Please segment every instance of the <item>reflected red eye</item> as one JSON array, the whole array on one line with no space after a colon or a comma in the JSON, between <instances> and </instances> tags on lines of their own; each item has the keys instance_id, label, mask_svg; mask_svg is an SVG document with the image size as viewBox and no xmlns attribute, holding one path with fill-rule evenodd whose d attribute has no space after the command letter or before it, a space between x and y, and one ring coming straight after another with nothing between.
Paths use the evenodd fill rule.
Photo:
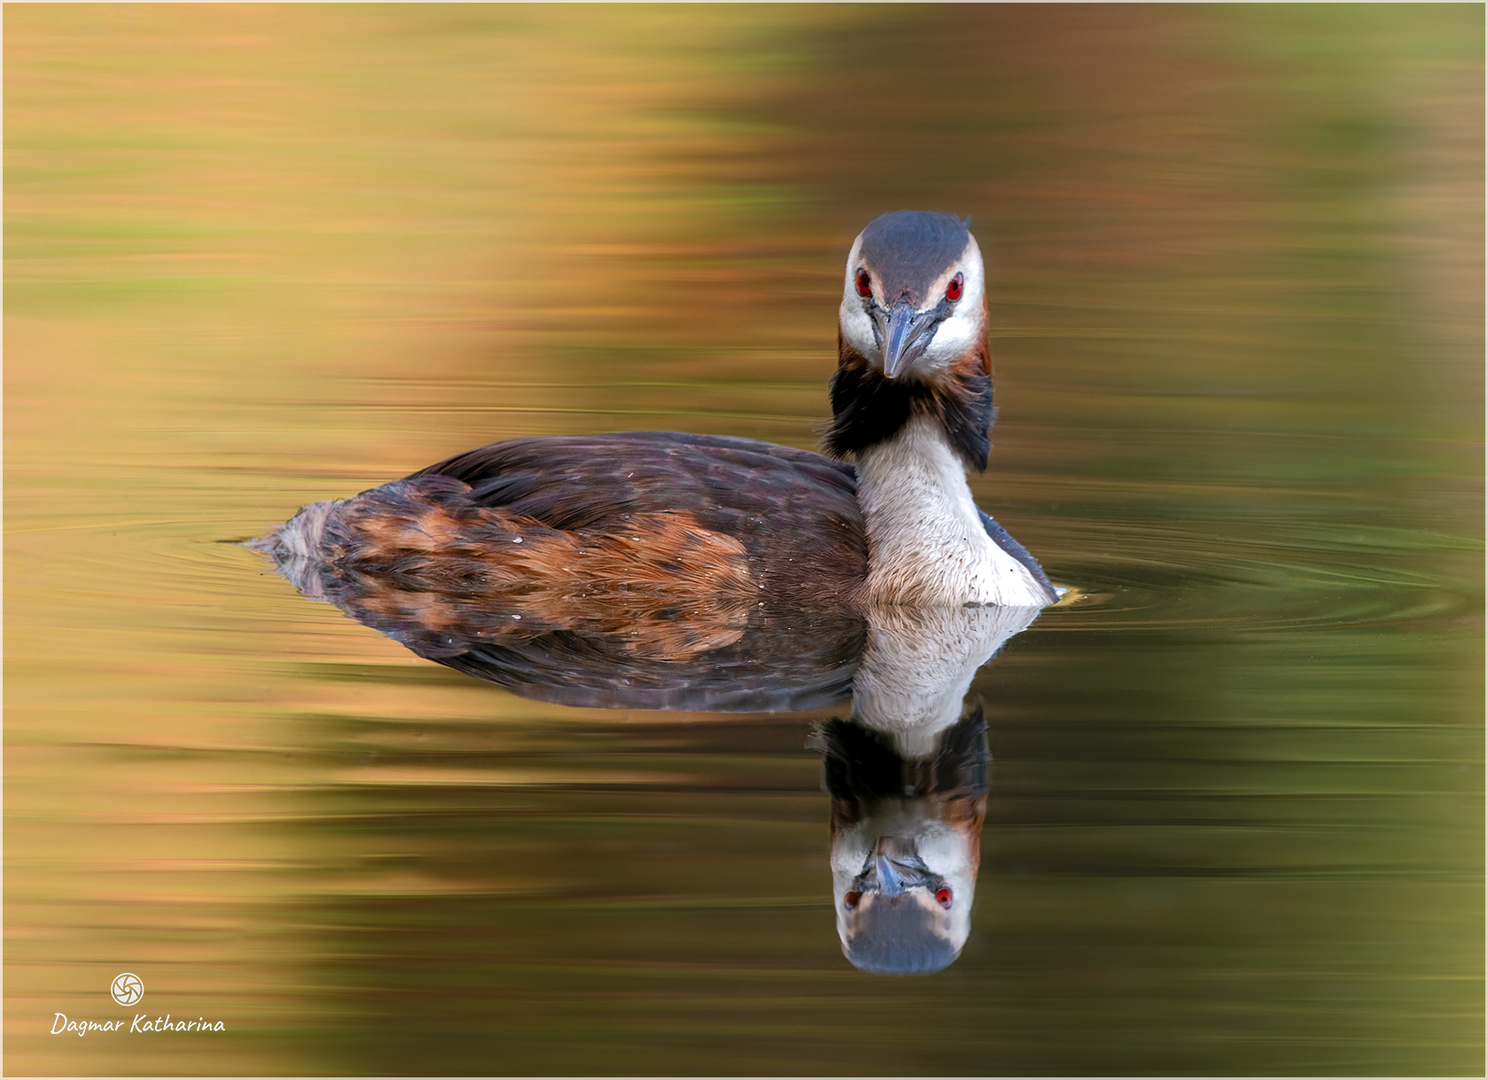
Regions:
<instances>
[{"instance_id":1,"label":"reflected red eye","mask_svg":"<svg viewBox=\"0 0 1488 1080\"><path fill-rule=\"evenodd\" d=\"M844 895L844 907L850 910L855 908L858 904L861 898L861 893L857 891L850 891Z\"/></svg>"},{"instance_id":2,"label":"reflected red eye","mask_svg":"<svg viewBox=\"0 0 1488 1080\"><path fill-rule=\"evenodd\" d=\"M866 270L861 269L857 272L856 279L856 289L859 295L863 297L870 297L872 293L871 280L869 275Z\"/></svg>"},{"instance_id":3,"label":"reflected red eye","mask_svg":"<svg viewBox=\"0 0 1488 1080\"><path fill-rule=\"evenodd\" d=\"M956 301L962 297L964 289L964 275L958 272L951 280L947 287L945 295L947 300Z\"/></svg>"},{"instance_id":4,"label":"reflected red eye","mask_svg":"<svg viewBox=\"0 0 1488 1080\"><path fill-rule=\"evenodd\" d=\"M953 898L952 891L947 888L941 888L935 894L937 902L944 908L948 909L952 906Z\"/></svg>"}]
</instances>

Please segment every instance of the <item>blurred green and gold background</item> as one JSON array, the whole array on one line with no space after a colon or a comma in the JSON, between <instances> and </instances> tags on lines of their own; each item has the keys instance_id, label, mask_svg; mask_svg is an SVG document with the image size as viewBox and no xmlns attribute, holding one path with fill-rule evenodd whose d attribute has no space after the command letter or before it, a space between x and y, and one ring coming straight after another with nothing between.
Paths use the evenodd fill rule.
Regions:
<instances>
[{"instance_id":1,"label":"blurred green and gold background","mask_svg":"<svg viewBox=\"0 0 1488 1080\"><path fill-rule=\"evenodd\" d=\"M1483 9L1480 5L1050 6L17 5L5 6L5 1070L11 1074L598 1073L1479 1073L1483 1071ZM832 926L825 811L805 718L626 713L543 706L464 679L301 597L241 546L312 499L350 494L471 446L515 435L674 427L813 446L831 370L842 257L868 219L905 206L968 214L989 260L1000 419L979 499L1087 603L1047 613L978 678L995 759L972 938L959 963L931 979L875 980L844 963ZM106 992L121 970L141 975L148 1013L224 1020L225 1034L51 1036L53 1017L127 1018Z\"/></svg>"}]
</instances>

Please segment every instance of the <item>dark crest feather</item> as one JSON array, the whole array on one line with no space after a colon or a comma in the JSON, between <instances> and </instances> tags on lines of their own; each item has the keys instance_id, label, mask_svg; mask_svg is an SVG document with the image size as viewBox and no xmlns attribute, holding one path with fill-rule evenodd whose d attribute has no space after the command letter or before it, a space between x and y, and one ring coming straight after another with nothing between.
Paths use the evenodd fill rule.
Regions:
<instances>
[{"instance_id":1,"label":"dark crest feather","mask_svg":"<svg viewBox=\"0 0 1488 1080\"><path fill-rule=\"evenodd\" d=\"M945 795L964 798L980 798L986 796L988 759L986 723L980 704L941 734L933 758L915 762L900 757L888 736L853 721L833 718L820 725L816 745L824 751L823 785L834 800L841 801L849 819L861 817L860 805L892 797Z\"/></svg>"},{"instance_id":2,"label":"dark crest feather","mask_svg":"<svg viewBox=\"0 0 1488 1080\"><path fill-rule=\"evenodd\" d=\"M897 211L879 216L863 230L859 253L862 259L877 271L887 296L892 299L907 298L919 308L927 298L929 285L962 255L970 239L967 223L949 214L929 211Z\"/></svg>"}]
</instances>

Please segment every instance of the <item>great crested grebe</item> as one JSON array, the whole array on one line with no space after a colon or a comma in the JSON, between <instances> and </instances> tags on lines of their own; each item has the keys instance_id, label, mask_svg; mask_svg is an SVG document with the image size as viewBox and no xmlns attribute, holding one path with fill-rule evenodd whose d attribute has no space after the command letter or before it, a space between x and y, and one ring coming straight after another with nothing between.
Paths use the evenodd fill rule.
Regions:
<instances>
[{"instance_id":1,"label":"great crested grebe","mask_svg":"<svg viewBox=\"0 0 1488 1080\"><path fill-rule=\"evenodd\" d=\"M468 583L483 595L521 595L529 605L581 603L655 614L701 605L764 600L822 607L985 605L1042 608L1058 597L1036 560L972 500L966 470L985 468L993 413L983 259L965 223L945 213L900 211L877 218L856 238L848 258L839 315L839 365L829 387L833 415L820 454L742 438L658 432L516 439L476 449L349 499L311 504L259 545L284 561L312 560L321 575L369 574L442 587Z\"/></svg>"}]
</instances>

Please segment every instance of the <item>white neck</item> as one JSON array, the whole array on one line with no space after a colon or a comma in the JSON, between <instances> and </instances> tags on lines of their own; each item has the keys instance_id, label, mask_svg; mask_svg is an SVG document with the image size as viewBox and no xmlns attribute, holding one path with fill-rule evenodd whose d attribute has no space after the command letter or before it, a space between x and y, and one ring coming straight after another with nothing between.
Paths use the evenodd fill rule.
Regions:
<instances>
[{"instance_id":1,"label":"white neck","mask_svg":"<svg viewBox=\"0 0 1488 1080\"><path fill-rule=\"evenodd\" d=\"M934 756L942 732L960 719L973 677L1011 637L1028 627L1040 613L1037 607L978 606L926 608L892 607L871 608L864 612L868 631L860 665L854 679L852 714L863 725L892 737L897 752L906 759L924 760Z\"/></svg>"},{"instance_id":2,"label":"white neck","mask_svg":"<svg viewBox=\"0 0 1488 1080\"><path fill-rule=\"evenodd\" d=\"M1049 601L1042 586L1022 564L998 547L987 534L967 484L965 467L938 424L930 417L915 417L895 436L857 454L858 494L869 544L869 572L863 599L870 604L938 605L981 604L1044 607Z\"/></svg>"}]
</instances>

